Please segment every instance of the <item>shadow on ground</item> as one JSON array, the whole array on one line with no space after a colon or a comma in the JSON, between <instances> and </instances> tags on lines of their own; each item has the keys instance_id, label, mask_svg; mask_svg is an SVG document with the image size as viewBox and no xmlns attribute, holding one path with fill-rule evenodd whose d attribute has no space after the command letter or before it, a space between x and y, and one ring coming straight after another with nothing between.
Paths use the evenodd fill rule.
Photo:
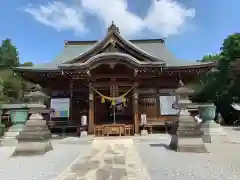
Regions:
<instances>
[{"instance_id":1,"label":"shadow on ground","mask_svg":"<svg viewBox=\"0 0 240 180\"><path fill-rule=\"evenodd\" d=\"M149 144L150 147L162 147L167 150L171 150L169 146L165 144L161 143L159 144Z\"/></svg>"},{"instance_id":2,"label":"shadow on ground","mask_svg":"<svg viewBox=\"0 0 240 180\"><path fill-rule=\"evenodd\" d=\"M232 130L236 131L240 131L240 127L236 127L232 128Z\"/></svg>"}]
</instances>

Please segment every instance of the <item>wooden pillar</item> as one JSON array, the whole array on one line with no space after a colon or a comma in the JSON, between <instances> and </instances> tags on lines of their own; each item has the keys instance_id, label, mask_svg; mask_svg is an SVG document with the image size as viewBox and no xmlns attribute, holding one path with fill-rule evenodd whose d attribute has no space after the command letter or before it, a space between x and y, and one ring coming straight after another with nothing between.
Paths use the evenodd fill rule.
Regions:
<instances>
[{"instance_id":1,"label":"wooden pillar","mask_svg":"<svg viewBox=\"0 0 240 180\"><path fill-rule=\"evenodd\" d=\"M91 87L91 86L90 84L89 91L89 115L88 120L89 118L88 129L88 133L91 134L94 132L94 91Z\"/></svg>"},{"instance_id":2,"label":"wooden pillar","mask_svg":"<svg viewBox=\"0 0 240 180\"><path fill-rule=\"evenodd\" d=\"M161 113L160 108L160 100L159 89L157 88L156 96L156 100L157 114L157 120L161 119L160 118Z\"/></svg>"},{"instance_id":3,"label":"wooden pillar","mask_svg":"<svg viewBox=\"0 0 240 180\"><path fill-rule=\"evenodd\" d=\"M71 78L70 83L70 107L69 118L69 122L73 123L71 122L73 121L72 118L73 110L72 109L73 105L72 107L73 100L72 102L73 94L73 81Z\"/></svg>"},{"instance_id":4,"label":"wooden pillar","mask_svg":"<svg viewBox=\"0 0 240 180\"><path fill-rule=\"evenodd\" d=\"M139 111L138 96L138 89L136 85L133 90L133 102L134 118L134 125L135 133L139 133L139 127L140 123L139 118Z\"/></svg>"}]
</instances>

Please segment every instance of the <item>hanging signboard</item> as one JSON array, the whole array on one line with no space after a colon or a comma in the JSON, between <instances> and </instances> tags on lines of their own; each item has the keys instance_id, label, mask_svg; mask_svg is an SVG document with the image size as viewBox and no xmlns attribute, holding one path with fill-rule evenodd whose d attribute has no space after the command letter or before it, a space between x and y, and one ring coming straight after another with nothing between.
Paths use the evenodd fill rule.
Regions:
<instances>
[{"instance_id":1,"label":"hanging signboard","mask_svg":"<svg viewBox=\"0 0 240 180\"><path fill-rule=\"evenodd\" d=\"M69 117L70 100L69 98L53 98L55 99L51 99L51 108L55 110L56 111L51 114L52 119L53 118L60 118Z\"/></svg>"},{"instance_id":2,"label":"hanging signboard","mask_svg":"<svg viewBox=\"0 0 240 180\"><path fill-rule=\"evenodd\" d=\"M161 115L176 115L178 114L178 110L174 108L173 109L173 104L174 104L176 100L176 96L160 96L160 109Z\"/></svg>"}]
</instances>

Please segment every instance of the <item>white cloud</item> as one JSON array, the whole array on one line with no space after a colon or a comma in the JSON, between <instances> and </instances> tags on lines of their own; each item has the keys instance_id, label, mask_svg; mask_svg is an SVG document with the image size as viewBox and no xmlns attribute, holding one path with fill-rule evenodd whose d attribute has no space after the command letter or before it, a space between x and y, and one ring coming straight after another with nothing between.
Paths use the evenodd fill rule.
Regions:
<instances>
[{"instance_id":1,"label":"white cloud","mask_svg":"<svg viewBox=\"0 0 240 180\"><path fill-rule=\"evenodd\" d=\"M64 3L55 1L56 2L49 3L45 5L42 5L38 7L35 7L31 5L24 9L24 11L32 15L37 21L41 22L41 23L54 28L59 31L66 30L72 30L76 33L80 33L85 31L85 26L83 20L83 14L81 10L77 10L77 8L73 6L68 6Z\"/></svg>"},{"instance_id":2,"label":"white cloud","mask_svg":"<svg viewBox=\"0 0 240 180\"><path fill-rule=\"evenodd\" d=\"M127 0L75 0L72 5L68 5L61 2L56 1L52 3L38 7L28 7L24 10L29 13L38 21L48 26L50 26L58 30L72 30L76 32L83 32L86 28L83 20L84 16L88 13L94 15L104 22L105 27L108 27L113 20L120 29L122 35L128 36L132 36L146 28L153 32L158 34L158 35L167 37L168 36L179 33L186 25L188 20L193 18L195 15L195 10L186 8L175 0L153 0L152 5L149 10L147 15L145 18L141 18L128 10L127 4Z\"/></svg>"},{"instance_id":3,"label":"white cloud","mask_svg":"<svg viewBox=\"0 0 240 180\"><path fill-rule=\"evenodd\" d=\"M144 22L141 18L134 14L130 12L127 8L127 1L125 0L82 0L82 5L85 10L99 17L99 19L103 20L106 28L107 27L111 24L112 20L120 29L121 33L127 36L129 36L133 35L137 32L142 30L144 27Z\"/></svg>"},{"instance_id":4,"label":"white cloud","mask_svg":"<svg viewBox=\"0 0 240 180\"><path fill-rule=\"evenodd\" d=\"M145 20L145 23L148 28L154 32L163 36L167 37L167 36L179 33L186 24L188 19L192 19L195 15L195 9L188 9L186 8L181 4L176 1L172 0L160 0L158 1L154 1L152 5L149 10L148 14Z\"/></svg>"}]
</instances>

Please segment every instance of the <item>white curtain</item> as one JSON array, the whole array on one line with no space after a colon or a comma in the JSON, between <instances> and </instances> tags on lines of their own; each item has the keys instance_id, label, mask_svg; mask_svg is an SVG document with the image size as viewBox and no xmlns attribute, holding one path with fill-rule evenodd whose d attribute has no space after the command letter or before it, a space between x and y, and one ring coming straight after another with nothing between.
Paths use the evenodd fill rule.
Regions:
<instances>
[{"instance_id":1,"label":"white curtain","mask_svg":"<svg viewBox=\"0 0 240 180\"><path fill-rule=\"evenodd\" d=\"M178 114L178 110L174 108L173 109L173 104L174 104L176 100L176 96L160 96L160 109L161 115L176 115Z\"/></svg>"}]
</instances>

